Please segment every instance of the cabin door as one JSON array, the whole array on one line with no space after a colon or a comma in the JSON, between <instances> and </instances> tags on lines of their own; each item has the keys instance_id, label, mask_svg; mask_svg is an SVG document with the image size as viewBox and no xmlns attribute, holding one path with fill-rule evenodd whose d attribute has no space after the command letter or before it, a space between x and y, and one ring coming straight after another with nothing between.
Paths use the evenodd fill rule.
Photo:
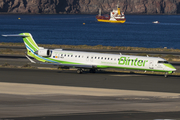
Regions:
<instances>
[{"instance_id":1,"label":"cabin door","mask_svg":"<svg viewBox=\"0 0 180 120\"><path fill-rule=\"evenodd\" d=\"M154 61L151 60L149 63L149 69L154 69Z\"/></svg>"}]
</instances>

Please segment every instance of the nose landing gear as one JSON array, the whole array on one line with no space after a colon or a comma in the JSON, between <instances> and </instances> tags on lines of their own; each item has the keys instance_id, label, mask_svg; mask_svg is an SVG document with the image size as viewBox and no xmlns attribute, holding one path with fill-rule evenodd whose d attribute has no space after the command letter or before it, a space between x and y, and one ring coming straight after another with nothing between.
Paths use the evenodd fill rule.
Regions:
<instances>
[{"instance_id":1,"label":"nose landing gear","mask_svg":"<svg viewBox=\"0 0 180 120\"><path fill-rule=\"evenodd\" d=\"M165 76L166 79L168 76L168 72L166 72L164 76Z\"/></svg>"}]
</instances>

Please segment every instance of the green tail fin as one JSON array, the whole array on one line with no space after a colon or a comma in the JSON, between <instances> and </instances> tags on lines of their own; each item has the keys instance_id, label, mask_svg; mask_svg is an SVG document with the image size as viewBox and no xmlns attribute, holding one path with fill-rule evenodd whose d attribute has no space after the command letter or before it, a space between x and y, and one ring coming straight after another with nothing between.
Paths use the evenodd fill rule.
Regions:
<instances>
[{"instance_id":1,"label":"green tail fin","mask_svg":"<svg viewBox=\"0 0 180 120\"><path fill-rule=\"evenodd\" d=\"M40 49L34 40L31 34L29 33L22 33L18 34L14 34L6 35L1 35L5 37L11 36L18 37L22 37L25 45L27 49L27 54L30 56L34 57L36 51L38 51Z\"/></svg>"},{"instance_id":2,"label":"green tail fin","mask_svg":"<svg viewBox=\"0 0 180 120\"><path fill-rule=\"evenodd\" d=\"M29 33L21 33L18 35L22 35L23 36L23 40L27 49L28 50L32 52L37 52L35 51L39 50L39 48L35 41L34 40L31 34Z\"/></svg>"}]
</instances>

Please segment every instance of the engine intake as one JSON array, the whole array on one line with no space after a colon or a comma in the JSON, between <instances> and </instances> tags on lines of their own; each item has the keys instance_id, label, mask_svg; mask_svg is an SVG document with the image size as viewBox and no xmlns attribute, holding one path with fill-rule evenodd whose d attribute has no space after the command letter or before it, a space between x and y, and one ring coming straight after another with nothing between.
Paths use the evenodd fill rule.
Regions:
<instances>
[{"instance_id":1,"label":"engine intake","mask_svg":"<svg viewBox=\"0 0 180 120\"><path fill-rule=\"evenodd\" d=\"M39 55L39 56L46 57L50 57L51 55L51 51L48 49L41 49L35 52L35 53Z\"/></svg>"}]
</instances>

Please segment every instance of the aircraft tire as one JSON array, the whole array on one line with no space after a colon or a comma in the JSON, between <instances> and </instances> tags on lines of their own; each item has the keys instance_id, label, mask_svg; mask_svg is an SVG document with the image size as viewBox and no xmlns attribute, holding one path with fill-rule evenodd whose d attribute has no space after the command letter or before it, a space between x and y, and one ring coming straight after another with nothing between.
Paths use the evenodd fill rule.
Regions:
<instances>
[{"instance_id":1,"label":"aircraft tire","mask_svg":"<svg viewBox=\"0 0 180 120\"><path fill-rule=\"evenodd\" d=\"M77 69L77 73L80 74L82 74L83 70L81 69Z\"/></svg>"}]
</instances>

